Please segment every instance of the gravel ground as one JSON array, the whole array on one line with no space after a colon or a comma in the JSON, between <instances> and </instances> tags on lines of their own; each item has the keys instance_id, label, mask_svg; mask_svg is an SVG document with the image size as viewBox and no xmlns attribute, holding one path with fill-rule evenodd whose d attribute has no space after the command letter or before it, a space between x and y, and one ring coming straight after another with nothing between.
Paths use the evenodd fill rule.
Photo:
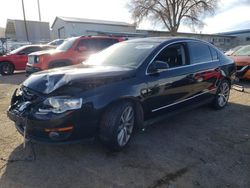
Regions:
<instances>
[{"instance_id":1,"label":"gravel ground","mask_svg":"<svg viewBox=\"0 0 250 188\"><path fill-rule=\"evenodd\" d=\"M6 112L13 90L26 78L22 72L12 76L0 77L0 188L16 188L23 187L27 188L52 187L66 188L71 187L98 187L102 188L137 187L157 188L162 187L186 187L215 187L250 188L250 81L242 84L247 88L243 94L232 89L229 106L221 111L215 111L207 107L203 107L173 116L150 126L146 130L138 132L128 148L118 153L109 153L98 141L89 141L81 144L58 146L41 145L29 143L24 150L22 146L22 138L14 128L14 123L7 118Z\"/></svg>"}]
</instances>

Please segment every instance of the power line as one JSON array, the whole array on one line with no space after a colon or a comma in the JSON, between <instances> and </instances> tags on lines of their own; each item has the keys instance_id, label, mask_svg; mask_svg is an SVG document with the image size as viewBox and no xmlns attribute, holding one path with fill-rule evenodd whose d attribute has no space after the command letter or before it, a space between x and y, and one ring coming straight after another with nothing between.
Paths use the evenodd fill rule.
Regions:
<instances>
[{"instance_id":1,"label":"power line","mask_svg":"<svg viewBox=\"0 0 250 188\"><path fill-rule=\"evenodd\" d=\"M40 2L41 1L37 0L38 9L39 19L40 23L41 21L41 15L40 6Z\"/></svg>"},{"instance_id":2,"label":"power line","mask_svg":"<svg viewBox=\"0 0 250 188\"><path fill-rule=\"evenodd\" d=\"M24 2L23 0L22 1L22 6L23 12L24 22L26 34L26 38L29 43L29 38L28 34L27 25L25 13Z\"/></svg>"}]
</instances>

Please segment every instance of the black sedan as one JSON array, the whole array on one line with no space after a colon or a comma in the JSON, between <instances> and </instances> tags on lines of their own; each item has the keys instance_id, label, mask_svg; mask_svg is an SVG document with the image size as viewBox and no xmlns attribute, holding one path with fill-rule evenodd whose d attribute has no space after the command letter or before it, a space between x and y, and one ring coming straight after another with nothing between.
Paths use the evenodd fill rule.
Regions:
<instances>
[{"instance_id":1,"label":"black sedan","mask_svg":"<svg viewBox=\"0 0 250 188\"><path fill-rule=\"evenodd\" d=\"M217 109L222 109L227 105L231 84L235 77L236 68L234 62L210 44L199 40L184 38L143 38L124 42L114 45L91 57L81 65L59 68L37 73L29 77L13 95L8 113L9 118L14 121L18 131L28 139L41 142L58 143L70 142L90 137L98 136L108 147L114 150L119 150L127 145L136 128L143 126L143 122L155 117L168 114L184 108L209 103Z\"/></svg>"}]
</instances>

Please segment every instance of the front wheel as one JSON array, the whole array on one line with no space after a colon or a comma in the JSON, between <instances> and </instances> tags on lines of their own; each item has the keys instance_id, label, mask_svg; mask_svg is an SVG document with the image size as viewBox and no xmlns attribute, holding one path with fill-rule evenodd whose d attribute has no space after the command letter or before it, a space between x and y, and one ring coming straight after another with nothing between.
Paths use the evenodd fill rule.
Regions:
<instances>
[{"instance_id":1,"label":"front wheel","mask_svg":"<svg viewBox=\"0 0 250 188\"><path fill-rule=\"evenodd\" d=\"M133 103L125 101L122 102L114 105L109 108L104 115L103 120L101 124L100 131L100 138L104 143L106 145L112 150L114 151L118 151L122 149L127 145L131 138L134 129L135 121L135 111Z\"/></svg>"},{"instance_id":2,"label":"front wheel","mask_svg":"<svg viewBox=\"0 0 250 188\"><path fill-rule=\"evenodd\" d=\"M230 93L230 85L229 81L225 80L222 80L217 91L215 98L213 102L213 107L216 109L221 109L225 107L227 105Z\"/></svg>"},{"instance_id":3,"label":"front wheel","mask_svg":"<svg viewBox=\"0 0 250 188\"><path fill-rule=\"evenodd\" d=\"M7 62L4 62L0 64L0 74L5 75L12 75L14 72L14 67L11 63Z\"/></svg>"}]
</instances>

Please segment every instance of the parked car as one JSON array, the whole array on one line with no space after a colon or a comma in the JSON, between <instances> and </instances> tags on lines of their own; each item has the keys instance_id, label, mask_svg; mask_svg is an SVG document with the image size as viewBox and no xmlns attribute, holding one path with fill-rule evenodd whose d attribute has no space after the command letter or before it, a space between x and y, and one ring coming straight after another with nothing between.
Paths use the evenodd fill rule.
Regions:
<instances>
[{"instance_id":1,"label":"parked car","mask_svg":"<svg viewBox=\"0 0 250 188\"><path fill-rule=\"evenodd\" d=\"M232 81L235 77L236 68L234 62L210 44L196 39L180 38L144 38L118 43L92 56L83 64L46 71L31 75L13 95L8 113L9 118L15 122L17 130L23 135L25 131L26 138L39 142L60 143L68 142L98 135L103 142L112 150L120 150L127 145L136 127L141 127L144 120L171 113L184 108L210 103L217 109L222 109L227 105Z\"/></svg>"},{"instance_id":2,"label":"parked car","mask_svg":"<svg viewBox=\"0 0 250 188\"><path fill-rule=\"evenodd\" d=\"M55 46L45 45L25 45L27 46L23 46L12 51L6 55L2 56L0 56L0 74L5 75L9 75L13 74L15 70L25 70L27 61L28 61L28 54L33 53L31 52L46 50L55 48L53 47Z\"/></svg>"},{"instance_id":3,"label":"parked car","mask_svg":"<svg viewBox=\"0 0 250 188\"><path fill-rule=\"evenodd\" d=\"M241 46L237 46L225 52L225 55L230 56L235 52L242 47L243 47L242 44Z\"/></svg>"},{"instance_id":4,"label":"parked car","mask_svg":"<svg viewBox=\"0 0 250 188\"><path fill-rule=\"evenodd\" d=\"M80 37L74 37L67 40L61 45L54 50L47 51L34 53L30 54L26 69L26 75L29 75L35 72L46 70L52 68L61 67L65 66L78 64L87 59L90 55L118 42L123 41L123 38L112 37L106 36L84 36Z\"/></svg>"},{"instance_id":5,"label":"parked car","mask_svg":"<svg viewBox=\"0 0 250 188\"><path fill-rule=\"evenodd\" d=\"M237 68L237 77L241 79L246 79L250 80L250 45L246 45L248 46L243 46L232 54L230 57L235 61Z\"/></svg>"},{"instance_id":6,"label":"parked car","mask_svg":"<svg viewBox=\"0 0 250 188\"><path fill-rule=\"evenodd\" d=\"M65 40L66 39L56 39L48 43L48 45L58 46L62 44Z\"/></svg>"}]
</instances>

